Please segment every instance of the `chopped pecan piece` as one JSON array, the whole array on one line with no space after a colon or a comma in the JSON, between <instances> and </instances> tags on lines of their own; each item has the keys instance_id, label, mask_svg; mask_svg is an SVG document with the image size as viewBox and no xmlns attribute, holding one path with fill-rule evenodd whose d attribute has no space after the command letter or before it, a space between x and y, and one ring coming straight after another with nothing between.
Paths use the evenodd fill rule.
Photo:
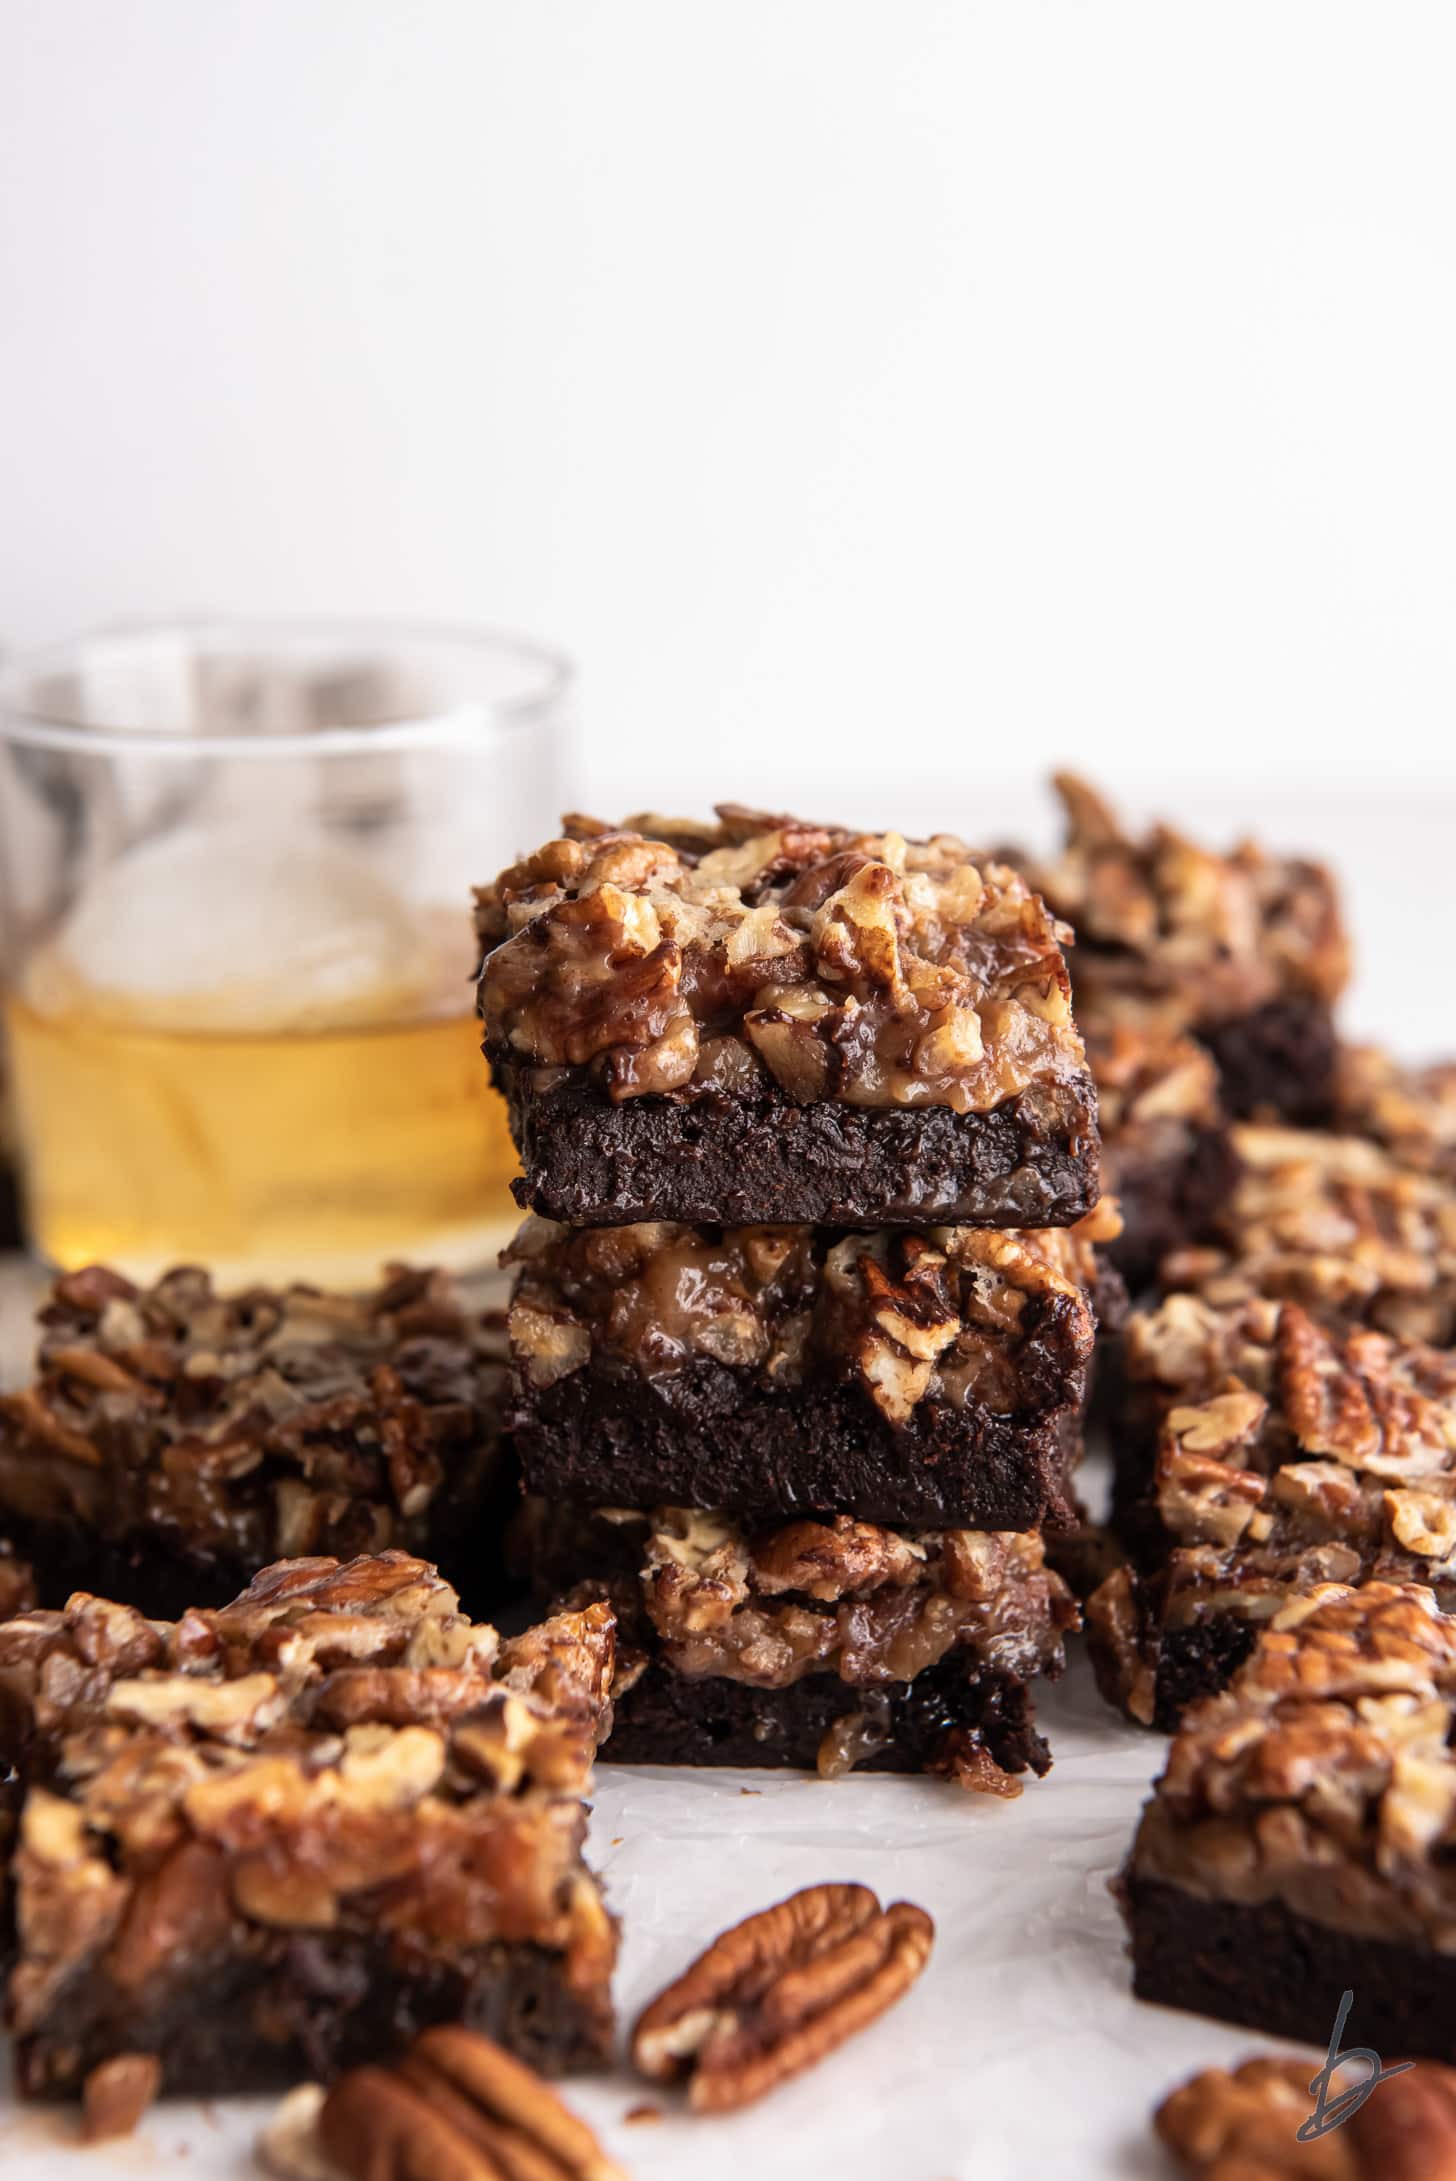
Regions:
<instances>
[{"instance_id":1,"label":"chopped pecan piece","mask_svg":"<svg viewBox=\"0 0 1456 2181\"><path fill-rule=\"evenodd\" d=\"M893 2005L919 1976L929 1957L935 1929L925 1910L903 1901L884 1911L870 1889L854 1884L821 1884L804 1889L725 1932L643 2012L633 2033L632 2056L640 2072L655 2082L689 2077L689 2104L699 2112L723 2112L747 2104L814 2064Z\"/></svg>"}]
</instances>

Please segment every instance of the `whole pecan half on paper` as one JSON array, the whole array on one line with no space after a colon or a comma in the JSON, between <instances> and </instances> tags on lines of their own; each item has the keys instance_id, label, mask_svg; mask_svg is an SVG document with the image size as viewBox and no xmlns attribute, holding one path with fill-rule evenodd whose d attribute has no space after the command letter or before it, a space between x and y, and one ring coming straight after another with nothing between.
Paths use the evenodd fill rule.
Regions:
<instances>
[{"instance_id":1,"label":"whole pecan half on paper","mask_svg":"<svg viewBox=\"0 0 1456 2181\"><path fill-rule=\"evenodd\" d=\"M806 1888L722 1933L641 2015L633 2032L632 2057L640 2072L655 2081L689 2078L688 2103L698 2112L723 2112L747 2104L819 2061L887 2010L909 1989L927 1963L934 1937L933 1922L923 1909L903 1901L882 1909L874 1893L862 1885L826 1883Z\"/></svg>"},{"instance_id":2,"label":"whole pecan half on paper","mask_svg":"<svg viewBox=\"0 0 1456 2181\"><path fill-rule=\"evenodd\" d=\"M363 2066L344 2075L326 2092L312 2085L286 2099L260 2146L263 2163L286 2181L626 2181L589 2129L535 2072L484 2036L459 2026L443 2026L424 2031L394 2066Z\"/></svg>"}]
</instances>

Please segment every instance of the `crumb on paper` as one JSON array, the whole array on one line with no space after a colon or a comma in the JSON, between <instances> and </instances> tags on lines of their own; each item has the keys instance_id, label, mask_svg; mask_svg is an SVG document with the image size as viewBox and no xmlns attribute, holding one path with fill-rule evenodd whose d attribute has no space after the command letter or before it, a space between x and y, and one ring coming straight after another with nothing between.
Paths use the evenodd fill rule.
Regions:
<instances>
[{"instance_id":1,"label":"crumb on paper","mask_svg":"<svg viewBox=\"0 0 1456 2181\"><path fill-rule=\"evenodd\" d=\"M650 2124L660 2122L664 2117L663 2109L654 2103L646 2102L633 2105L623 2116L624 2123L630 2125Z\"/></svg>"}]
</instances>

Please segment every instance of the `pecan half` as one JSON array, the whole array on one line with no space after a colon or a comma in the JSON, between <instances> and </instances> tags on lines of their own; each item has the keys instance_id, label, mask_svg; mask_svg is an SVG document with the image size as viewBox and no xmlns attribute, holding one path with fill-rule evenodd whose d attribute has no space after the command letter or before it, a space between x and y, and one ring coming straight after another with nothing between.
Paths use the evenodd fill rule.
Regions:
<instances>
[{"instance_id":1,"label":"pecan half","mask_svg":"<svg viewBox=\"0 0 1456 2181\"><path fill-rule=\"evenodd\" d=\"M449 2024L424 2031L396 2067L368 2066L352 2070L326 2091L307 2085L285 2100L258 2145L261 2162L285 2181L626 2181L621 2169L605 2156L592 2130L569 2111L536 2072L477 2032Z\"/></svg>"},{"instance_id":2,"label":"pecan half","mask_svg":"<svg viewBox=\"0 0 1456 2181\"><path fill-rule=\"evenodd\" d=\"M745 2105L821 2060L901 1998L926 1966L935 1930L925 1910L903 1901L882 1910L875 1893L860 1885L826 1883L806 1888L722 1933L640 2016L632 2037L632 2057L640 2072L657 2082L689 2076L689 2104L699 2112L723 2112Z\"/></svg>"},{"instance_id":3,"label":"pecan half","mask_svg":"<svg viewBox=\"0 0 1456 2181\"><path fill-rule=\"evenodd\" d=\"M1456 2181L1456 2070L1425 2062L1380 2083L1342 2126L1309 2143L1297 2141L1296 2131L1315 2111L1309 2084L1316 2065L1311 2059L1255 2057L1231 2071L1207 2068L1174 2091L1155 2112L1154 2130L1196 2181Z\"/></svg>"}]
</instances>

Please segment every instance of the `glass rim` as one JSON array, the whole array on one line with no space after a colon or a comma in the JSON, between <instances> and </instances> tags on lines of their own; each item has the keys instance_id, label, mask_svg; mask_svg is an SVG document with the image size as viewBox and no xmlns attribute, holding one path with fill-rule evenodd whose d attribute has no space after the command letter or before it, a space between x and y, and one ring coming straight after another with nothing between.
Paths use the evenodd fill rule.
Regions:
<instances>
[{"instance_id":1,"label":"glass rim","mask_svg":"<svg viewBox=\"0 0 1456 2181\"><path fill-rule=\"evenodd\" d=\"M575 679L575 666L564 652L539 640L490 626L358 616L206 616L114 622L69 638L20 649L0 659L0 741L76 754L279 759L297 754L343 755L470 742L494 732L513 732L541 720L568 693ZM73 671L89 648L155 642L170 637L202 647L209 641L245 649L313 643L372 646L384 657L440 647L506 659L535 672L533 681L516 696L454 699L439 709L373 725L320 726L289 734L202 734L190 729L150 729L122 721L103 725L67 716L63 708L46 709L24 691L44 675Z\"/></svg>"}]
</instances>

